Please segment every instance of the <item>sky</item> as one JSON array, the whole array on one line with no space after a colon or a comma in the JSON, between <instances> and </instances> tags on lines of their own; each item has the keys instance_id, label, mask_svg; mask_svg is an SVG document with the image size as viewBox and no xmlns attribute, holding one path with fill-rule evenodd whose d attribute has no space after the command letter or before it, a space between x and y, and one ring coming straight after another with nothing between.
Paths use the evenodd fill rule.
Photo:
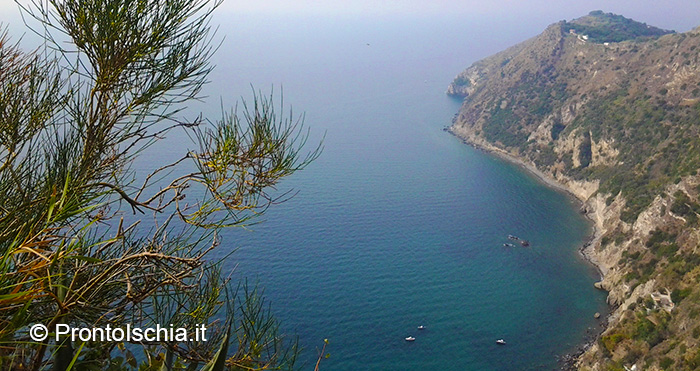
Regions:
<instances>
[{"instance_id":1,"label":"sky","mask_svg":"<svg viewBox=\"0 0 700 371\"><path fill-rule=\"evenodd\" d=\"M569 19L584 15L593 10L601 10L617 13L649 23L655 22L662 26L670 27L676 24L682 25L679 30L685 31L700 24L700 2L696 0L584 0L580 1L562 0L494 0L490 1L476 0L380 0L254 0L242 1L228 0L223 3L222 9L240 12L333 15L346 14L372 16L429 16L452 15L488 17L506 16L521 18L540 17L544 16L555 17L552 22L559 20L556 15Z\"/></svg>"},{"instance_id":2,"label":"sky","mask_svg":"<svg viewBox=\"0 0 700 371\"><path fill-rule=\"evenodd\" d=\"M564 0L494 0L490 1L476 0L330 0L226 0L222 6L222 11L227 11L247 13L292 14L338 16L395 17L407 16L414 17L459 16L467 18L480 17L507 17L515 20L530 19L541 19L549 24L564 19L569 20L599 9L608 12L612 12L660 27L684 31L700 26L700 0L582 0L578 1Z\"/></svg>"},{"instance_id":3,"label":"sky","mask_svg":"<svg viewBox=\"0 0 700 371\"><path fill-rule=\"evenodd\" d=\"M681 31L686 31L700 25L700 0L582 0L578 1L564 0L494 0L490 1L476 0L292 0L225 0L218 12L240 14L300 15L311 16L342 17L459 17L472 18L477 17L510 18L515 21L524 20L537 21L549 24L564 19L569 20L586 14L590 11L598 9L623 15L659 27ZM0 0L0 22L14 28L23 26L14 0ZM30 0L18 0L24 4Z\"/></svg>"}]
</instances>

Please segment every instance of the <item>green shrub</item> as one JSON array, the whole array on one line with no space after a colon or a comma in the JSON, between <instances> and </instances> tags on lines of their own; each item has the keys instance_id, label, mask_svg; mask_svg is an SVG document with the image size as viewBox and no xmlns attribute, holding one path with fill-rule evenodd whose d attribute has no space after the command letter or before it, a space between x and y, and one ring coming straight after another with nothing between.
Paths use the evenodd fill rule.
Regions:
<instances>
[{"instance_id":1,"label":"green shrub","mask_svg":"<svg viewBox=\"0 0 700 371\"><path fill-rule=\"evenodd\" d=\"M626 339L625 335L621 333L615 333L615 334L603 336L602 335L601 340L605 348L606 349L610 352L612 352L619 343Z\"/></svg>"},{"instance_id":2,"label":"green shrub","mask_svg":"<svg viewBox=\"0 0 700 371\"><path fill-rule=\"evenodd\" d=\"M684 299L689 296L692 292L692 288L679 289L677 288L672 291L671 296L672 301L677 305L679 303Z\"/></svg>"},{"instance_id":3,"label":"green shrub","mask_svg":"<svg viewBox=\"0 0 700 371\"><path fill-rule=\"evenodd\" d=\"M663 357L659 362L659 366L663 369L667 369L676 362L672 359L668 357Z\"/></svg>"}]
</instances>

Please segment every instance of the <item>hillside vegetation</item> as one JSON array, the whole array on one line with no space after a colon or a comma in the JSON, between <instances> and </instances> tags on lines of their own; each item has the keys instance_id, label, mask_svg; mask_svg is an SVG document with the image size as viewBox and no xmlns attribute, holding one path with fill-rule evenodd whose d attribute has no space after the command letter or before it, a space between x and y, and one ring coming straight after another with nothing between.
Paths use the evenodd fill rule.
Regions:
<instances>
[{"instance_id":1,"label":"hillside vegetation","mask_svg":"<svg viewBox=\"0 0 700 371\"><path fill-rule=\"evenodd\" d=\"M617 15L600 11L593 11L587 16L568 22L564 22L563 27L566 30L572 31L579 34L588 36L590 41L599 43L612 42L618 42L641 38L651 38L660 36L674 32L672 31L664 30Z\"/></svg>"},{"instance_id":2,"label":"hillside vegetation","mask_svg":"<svg viewBox=\"0 0 700 371\"><path fill-rule=\"evenodd\" d=\"M663 30L616 15L595 11L584 17L551 25L540 35L476 63L458 75L448 89L448 94L464 97L464 102L451 128L452 132L473 144L520 158L566 186L585 203L583 209L596 223L601 236L587 251L605 274L599 286L609 291L609 301L615 309L602 336L578 361L580 369L615 370L637 365L637 369L694 370L700 368L700 200L700 66L698 62L700 28L684 34Z\"/></svg>"}]
</instances>

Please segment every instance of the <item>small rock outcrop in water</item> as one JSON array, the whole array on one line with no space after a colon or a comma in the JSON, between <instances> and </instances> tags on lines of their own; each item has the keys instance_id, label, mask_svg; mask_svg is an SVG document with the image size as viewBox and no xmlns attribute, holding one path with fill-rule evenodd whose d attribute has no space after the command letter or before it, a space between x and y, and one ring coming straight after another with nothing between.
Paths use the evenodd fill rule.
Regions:
<instances>
[{"instance_id":1,"label":"small rock outcrop in water","mask_svg":"<svg viewBox=\"0 0 700 371\"><path fill-rule=\"evenodd\" d=\"M584 248L584 254L600 268L603 278L595 287L609 291L608 300L615 310L603 322L605 331L590 333L597 339L563 362L571 368L590 369L659 367L657 369L692 370L700 366L700 229L700 28L684 33L663 30L616 15L597 11L576 20L552 24L540 35L478 62L459 74L446 92L465 99L449 130L470 144L517 158L561 184L584 203L582 210L596 225L597 237Z\"/></svg>"}]
</instances>

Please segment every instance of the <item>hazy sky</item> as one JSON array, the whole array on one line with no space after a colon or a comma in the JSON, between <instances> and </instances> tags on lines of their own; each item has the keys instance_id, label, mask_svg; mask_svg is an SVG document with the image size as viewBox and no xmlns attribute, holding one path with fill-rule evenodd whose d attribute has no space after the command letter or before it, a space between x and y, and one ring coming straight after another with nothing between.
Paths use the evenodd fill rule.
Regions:
<instances>
[{"instance_id":1,"label":"hazy sky","mask_svg":"<svg viewBox=\"0 0 700 371\"><path fill-rule=\"evenodd\" d=\"M652 14L664 11L669 17L686 15L694 10L700 10L700 3L696 0L585 0L581 1L561 0L496 0L492 1L474 0L356 0L349 1L343 0L228 0L224 2L223 8L242 11L285 12L326 14L331 13L362 14L413 14L432 15L461 13L465 15L472 14L484 15L510 13L516 13L524 17L539 13L550 13L569 10L581 12L600 8L607 11L624 10L640 14ZM694 12L698 20L700 12Z\"/></svg>"},{"instance_id":2,"label":"hazy sky","mask_svg":"<svg viewBox=\"0 0 700 371\"><path fill-rule=\"evenodd\" d=\"M700 0L582 0L578 1L564 0L496 0L492 1L474 0L225 0L220 12L251 13L302 14L306 15L337 16L397 17L406 16L431 17L447 16L482 17L507 17L516 19L541 19L550 23L563 19L570 19L587 14L589 11L598 9L624 15L660 27L685 31L700 25ZM21 25L14 0L0 0L0 22ZM25 3L29 0L19 0Z\"/></svg>"},{"instance_id":3,"label":"hazy sky","mask_svg":"<svg viewBox=\"0 0 700 371\"><path fill-rule=\"evenodd\" d=\"M561 19L572 19L586 14L590 11L598 9L616 13L665 28L673 28L683 32L700 25L700 0L582 0L578 1L566 0L496 0L492 1L472 0L296 0L226 0L223 9L240 12L269 13L295 13L325 15L403 16L416 16L433 17L437 16L492 17L510 16L515 19L536 18L546 18L552 23Z\"/></svg>"}]
</instances>

